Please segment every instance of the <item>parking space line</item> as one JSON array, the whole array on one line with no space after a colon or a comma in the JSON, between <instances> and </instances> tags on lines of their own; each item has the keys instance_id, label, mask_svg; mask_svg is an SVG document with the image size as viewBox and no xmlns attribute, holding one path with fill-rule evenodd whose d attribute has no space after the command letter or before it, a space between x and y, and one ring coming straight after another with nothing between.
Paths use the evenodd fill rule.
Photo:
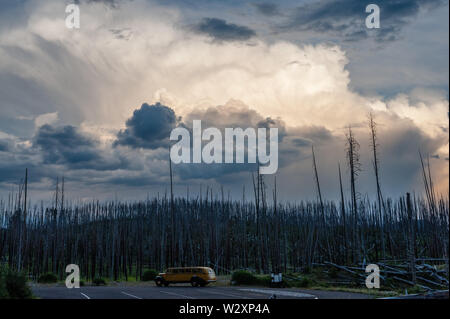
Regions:
<instances>
[{"instance_id":1,"label":"parking space line","mask_svg":"<svg viewBox=\"0 0 450 319\"><path fill-rule=\"evenodd\" d=\"M179 296L190 299L196 299L193 297L180 294L174 293L163 291L159 291L159 292L167 294Z\"/></svg>"},{"instance_id":2,"label":"parking space line","mask_svg":"<svg viewBox=\"0 0 450 319\"><path fill-rule=\"evenodd\" d=\"M80 294L86 298L87 299L92 299L87 295L85 294L80 292Z\"/></svg>"},{"instance_id":3,"label":"parking space line","mask_svg":"<svg viewBox=\"0 0 450 319\"><path fill-rule=\"evenodd\" d=\"M134 298L139 299L144 299L137 296L131 294L121 291L121 293Z\"/></svg>"},{"instance_id":4,"label":"parking space line","mask_svg":"<svg viewBox=\"0 0 450 319\"><path fill-rule=\"evenodd\" d=\"M251 292L255 293L259 293L275 295L286 296L300 298L312 298L316 299L318 298L314 295L304 293L293 291L274 290L268 289L245 288L244 288L242 288L238 290Z\"/></svg>"},{"instance_id":5,"label":"parking space line","mask_svg":"<svg viewBox=\"0 0 450 319\"><path fill-rule=\"evenodd\" d=\"M231 294L225 293L223 293L215 291L208 290L209 293L217 294L230 297L234 297L244 299L251 299L251 298L243 296Z\"/></svg>"}]
</instances>

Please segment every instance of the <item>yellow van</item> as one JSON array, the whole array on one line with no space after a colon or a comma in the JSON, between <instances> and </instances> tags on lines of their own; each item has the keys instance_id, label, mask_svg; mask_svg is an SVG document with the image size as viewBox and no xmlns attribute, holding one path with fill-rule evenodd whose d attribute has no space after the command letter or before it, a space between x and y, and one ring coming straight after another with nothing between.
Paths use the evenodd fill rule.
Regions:
<instances>
[{"instance_id":1,"label":"yellow van","mask_svg":"<svg viewBox=\"0 0 450 319\"><path fill-rule=\"evenodd\" d=\"M157 286L161 287L162 285L167 286L172 283L191 283L192 287L204 286L212 282L216 282L216 276L214 270L208 267L178 267L174 268L169 268L163 273L159 273L159 275L155 277L155 282Z\"/></svg>"}]
</instances>

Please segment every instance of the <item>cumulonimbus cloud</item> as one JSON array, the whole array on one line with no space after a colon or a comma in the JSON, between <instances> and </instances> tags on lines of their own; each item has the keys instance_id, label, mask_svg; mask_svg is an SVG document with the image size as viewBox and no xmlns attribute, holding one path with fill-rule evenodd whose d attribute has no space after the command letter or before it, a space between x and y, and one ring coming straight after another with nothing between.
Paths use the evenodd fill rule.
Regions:
<instances>
[{"instance_id":1,"label":"cumulonimbus cloud","mask_svg":"<svg viewBox=\"0 0 450 319\"><path fill-rule=\"evenodd\" d=\"M441 157L432 161L439 183L448 186L448 130L448 98L436 92L406 92L389 98L366 96L353 91L347 66L348 58L342 47L327 44L301 45L282 40L271 43L254 37L251 45L238 41L211 41L202 34L186 27L179 11L146 1L137 0L132 2L124 1L117 8L94 2L81 2L82 26L78 31L65 28L61 16L65 5L59 1L30 1L22 19L28 23L17 24L8 32L0 29L0 87L8 87L2 91L2 115L9 118L58 112L58 118L67 125L98 128L95 140L103 140L107 133L111 136L110 143L132 146L122 151L139 160L132 175L122 163L109 166L118 172L103 175L95 180L106 183L110 180L132 184L130 176L138 177L149 171L148 182L161 181L159 173L166 166L168 157L159 148L165 148L164 137L180 115L185 121L197 113L206 120L210 117L216 124L227 117L223 124L230 124L234 115L231 104L219 111L217 105L225 106L232 99L238 100L249 109L238 116L240 125L256 124L269 118L283 121L287 132L280 152L285 170L280 172L286 182L286 190L302 188L293 179L309 180L311 172L309 158L310 143L316 145L324 180L334 181L337 160L343 163L344 130L347 125L352 124L362 145L366 145L368 112L375 112L385 142L380 145L405 161L405 170L394 169L398 164L383 152L382 162L388 172L398 180L406 180L403 186L418 185L417 149ZM57 147L53 162L70 165L66 154ZM366 150L363 157L366 161L367 183L370 182L370 153ZM3 160L13 163L14 152L0 152ZM93 156L97 150L86 144L84 154ZM126 30L127 37L119 37L112 30ZM28 88L26 99L22 99L24 89L15 83L21 83ZM154 122L156 118L169 119L159 126ZM121 155L121 146L107 150ZM149 104L132 114L146 100ZM35 129L34 122L30 120L31 131ZM173 110L171 115L162 105ZM151 109L157 101L161 106ZM412 135L416 141L407 139ZM399 138L390 139L390 134Z\"/></svg>"}]
</instances>

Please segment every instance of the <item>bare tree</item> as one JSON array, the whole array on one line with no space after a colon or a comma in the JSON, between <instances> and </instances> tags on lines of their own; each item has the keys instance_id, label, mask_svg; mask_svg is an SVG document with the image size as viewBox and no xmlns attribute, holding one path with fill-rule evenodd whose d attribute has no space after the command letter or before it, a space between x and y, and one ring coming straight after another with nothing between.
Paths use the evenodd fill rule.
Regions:
<instances>
[{"instance_id":1,"label":"bare tree","mask_svg":"<svg viewBox=\"0 0 450 319\"><path fill-rule=\"evenodd\" d=\"M415 224L415 218L413 215L412 203L411 202L410 193L406 193L406 205L408 221L408 256L411 275L411 280L415 285L416 281L416 268L415 247L416 243Z\"/></svg>"},{"instance_id":2,"label":"bare tree","mask_svg":"<svg viewBox=\"0 0 450 319\"><path fill-rule=\"evenodd\" d=\"M353 240L352 251L354 263L360 261L360 254L358 234L358 207L357 202L358 194L356 188L356 180L360 171L361 171L360 157L359 153L360 145L355 138L352 129L350 125L348 128L348 132L346 136L347 140L347 161L348 167L350 171L350 177L351 195L353 227L352 228Z\"/></svg>"},{"instance_id":3,"label":"bare tree","mask_svg":"<svg viewBox=\"0 0 450 319\"><path fill-rule=\"evenodd\" d=\"M369 126L371 134L371 145L373 153L373 165L375 174L377 194L378 208L380 227L380 233L382 253L382 257L384 260L386 256L385 249L385 243L383 209L384 205L381 203L383 202L382 198L382 194L380 185L379 170L379 162L378 147L379 145L377 139L377 125L375 121L372 112L369 115Z\"/></svg>"},{"instance_id":4,"label":"bare tree","mask_svg":"<svg viewBox=\"0 0 450 319\"><path fill-rule=\"evenodd\" d=\"M345 263L348 263L348 245L347 226L346 213L345 206L345 202L343 189L341 173L340 165L338 162L339 182L340 188L341 206L340 204L341 210L343 227L344 251L344 257Z\"/></svg>"}]
</instances>

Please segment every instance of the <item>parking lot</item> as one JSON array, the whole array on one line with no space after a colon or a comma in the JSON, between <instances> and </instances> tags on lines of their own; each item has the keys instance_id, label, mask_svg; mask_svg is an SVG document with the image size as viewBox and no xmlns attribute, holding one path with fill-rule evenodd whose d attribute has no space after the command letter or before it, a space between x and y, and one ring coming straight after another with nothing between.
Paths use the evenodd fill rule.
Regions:
<instances>
[{"instance_id":1,"label":"parking lot","mask_svg":"<svg viewBox=\"0 0 450 319\"><path fill-rule=\"evenodd\" d=\"M370 298L370 296L354 293L313 290L265 288L247 287L216 287L212 286L199 288L195 288L183 285L177 286L162 287L150 286L142 287L120 286L111 286L91 287L91 286L69 289L65 287L60 287L34 286L32 289L35 296L44 299L267 299L271 298L284 299L363 299Z\"/></svg>"}]
</instances>

